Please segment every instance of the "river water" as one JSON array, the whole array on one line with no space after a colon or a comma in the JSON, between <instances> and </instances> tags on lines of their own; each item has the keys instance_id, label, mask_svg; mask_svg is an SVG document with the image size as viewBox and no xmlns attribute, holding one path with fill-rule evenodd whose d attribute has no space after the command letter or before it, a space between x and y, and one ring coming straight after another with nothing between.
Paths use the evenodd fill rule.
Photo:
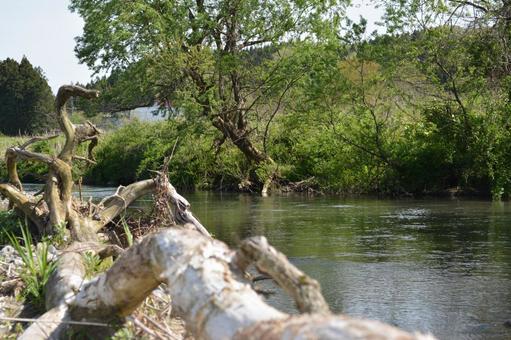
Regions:
<instances>
[{"instance_id":1,"label":"river water","mask_svg":"<svg viewBox=\"0 0 511 340\"><path fill-rule=\"evenodd\" d=\"M511 328L505 328L504 323L511 318L511 203L498 203L470 200L403 200L343 199L335 197L275 196L264 198L250 195L197 192L183 195L190 201L194 213L216 238L234 247L241 239L254 235L265 235L272 245L287 255L294 264L321 283L324 296L334 311L383 321L411 331L417 330L432 333L441 339L511 339ZM296 312L292 302L277 288L265 281L266 288L274 289L276 293L268 298L269 302L284 311ZM102 196L112 193L112 188L84 188L84 195Z\"/></svg>"}]
</instances>

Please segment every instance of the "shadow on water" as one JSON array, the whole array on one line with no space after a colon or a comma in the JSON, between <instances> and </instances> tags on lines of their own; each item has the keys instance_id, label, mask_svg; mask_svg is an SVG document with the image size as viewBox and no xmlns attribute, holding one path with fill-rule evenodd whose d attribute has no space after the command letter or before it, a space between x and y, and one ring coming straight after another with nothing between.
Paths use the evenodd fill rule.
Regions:
<instances>
[{"instance_id":1,"label":"shadow on water","mask_svg":"<svg viewBox=\"0 0 511 340\"><path fill-rule=\"evenodd\" d=\"M321 283L325 297L334 311L381 320L409 330L429 331L442 339L511 339L511 329L504 327L504 323L511 318L511 204L481 201L433 200L405 200L343 199L335 197L274 196L267 198L238 194L196 192L185 195L192 205L193 212L216 237L234 247L241 239L255 235L265 235L274 246L289 256L292 262ZM270 282L263 282L266 287L278 290L268 301L280 309L290 312L297 312L289 299ZM112 193L114 188L84 188L84 197L92 196L99 198Z\"/></svg>"}]
</instances>

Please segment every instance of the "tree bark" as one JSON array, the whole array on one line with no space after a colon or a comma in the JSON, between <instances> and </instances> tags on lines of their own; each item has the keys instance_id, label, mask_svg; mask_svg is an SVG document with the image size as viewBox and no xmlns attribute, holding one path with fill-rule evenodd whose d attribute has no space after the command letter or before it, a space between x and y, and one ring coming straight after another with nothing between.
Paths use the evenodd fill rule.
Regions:
<instances>
[{"instance_id":1,"label":"tree bark","mask_svg":"<svg viewBox=\"0 0 511 340\"><path fill-rule=\"evenodd\" d=\"M238 251L238 265L244 270L249 264L254 263L259 270L270 275L296 302L298 310L303 313L308 313L329 314L330 310L321 292L319 283L315 280L309 277L295 267L290 264L284 255L268 244L266 238L262 237L253 237L242 242Z\"/></svg>"},{"instance_id":2,"label":"tree bark","mask_svg":"<svg viewBox=\"0 0 511 340\"><path fill-rule=\"evenodd\" d=\"M433 339L432 336L408 333L380 322L330 315L324 306L317 308L320 313L315 313L314 308L310 309L313 314L294 316L283 313L266 304L244 279L239 266L239 253L232 251L223 243L202 235L197 231L175 228L171 228L148 236L125 252L108 271L83 284L77 294L72 297L60 298L54 301L64 301L45 316L54 315L57 320L65 319L78 321L101 322L113 321L128 315L161 283L165 283L172 300L173 311L185 320L188 330L198 339L300 339L307 335L324 339L357 339L364 338L387 339ZM276 253L263 238L243 243L241 252L254 255L257 265L273 273L284 271L278 276L297 275L298 279L308 284L313 281L288 262L283 255ZM61 282L71 282L72 277L80 278L80 273L73 269L65 271L63 266L60 277L68 277ZM34 326L21 338L28 339L28 334L35 337ZM319 291L319 285L313 283L312 290ZM66 268L76 267L71 260ZM58 332L58 328L54 327L53 332ZM302 299L298 293L295 298ZM68 292L74 288L65 288ZM65 287L73 286L68 283Z\"/></svg>"}]
</instances>

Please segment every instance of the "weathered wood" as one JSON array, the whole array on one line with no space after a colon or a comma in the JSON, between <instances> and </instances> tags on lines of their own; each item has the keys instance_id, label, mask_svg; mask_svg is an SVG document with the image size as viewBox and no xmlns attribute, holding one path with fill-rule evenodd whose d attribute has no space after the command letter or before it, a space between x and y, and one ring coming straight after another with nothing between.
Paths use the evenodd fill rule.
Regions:
<instances>
[{"instance_id":1,"label":"weathered wood","mask_svg":"<svg viewBox=\"0 0 511 340\"><path fill-rule=\"evenodd\" d=\"M76 320L85 319L89 321L128 315L161 283L166 283L172 300L173 310L182 316L195 336L206 339L229 339L240 329L252 324L256 320L268 320L276 318L284 318L286 315L267 305L251 288L247 283L241 281L229 268L234 253L222 243L194 231L173 228L147 237L139 244L126 251L107 272L85 284L70 305L72 318Z\"/></svg>"},{"instance_id":2,"label":"weathered wood","mask_svg":"<svg viewBox=\"0 0 511 340\"><path fill-rule=\"evenodd\" d=\"M238 269L239 255L232 251L223 243L205 236L194 230L172 228L148 236L125 252L108 271L83 284L76 295L65 299L70 313L52 310L57 319L69 318L75 321L111 321L128 315L161 283L165 283L172 300L173 312L184 319L190 332L198 339L301 339L306 335L324 339L359 339L363 338L408 340L415 339L433 339L433 337L419 334L411 334L379 322L321 313L293 316L283 313L268 305L262 299L241 276ZM267 266L288 260L277 255L278 261L263 262ZM255 251L260 256L265 256L267 248L263 241L263 252ZM273 250L271 258L275 258ZM274 272L276 268L268 271Z\"/></svg>"},{"instance_id":3,"label":"weathered wood","mask_svg":"<svg viewBox=\"0 0 511 340\"><path fill-rule=\"evenodd\" d=\"M95 219L99 222L96 223L95 232L99 231L103 226L110 222L137 199L154 191L155 183L153 179L148 179L131 184L126 187L122 186L118 188L115 194L104 199L99 205L101 210L95 214Z\"/></svg>"},{"instance_id":4,"label":"weathered wood","mask_svg":"<svg viewBox=\"0 0 511 340\"><path fill-rule=\"evenodd\" d=\"M377 321L362 319L358 319L340 315L338 316L329 316L314 314L307 314L309 315L292 316L282 320L274 320L258 322L251 326L237 332L232 340L258 340L262 338L267 340L288 339L356 340L368 339L375 340L435 340L435 336L417 333L409 333L392 326Z\"/></svg>"},{"instance_id":5,"label":"weathered wood","mask_svg":"<svg viewBox=\"0 0 511 340\"><path fill-rule=\"evenodd\" d=\"M70 321L67 302L79 291L85 276L85 268L82 261L81 253L84 249L84 245L77 243L73 243L63 251L58 260L56 269L51 276L46 286L45 298L46 306L48 311L39 318L40 322L36 322L30 325L25 331L20 338L23 340L46 339L50 338L55 339L61 338L68 326L61 321Z\"/></svg>"},{"instance_id":6,"label":"weathered wood","mask_svg":"<svg viewBox=\"0 0 511 340\"><path fill-rule=\"evenodd\" d=\"M265 237L253 237L243 241L238 252L237 260L242 270L245 270L247 265L253 262L259 270L270 275L289 295L293 297L299 311L303 313L316 313L327 314L331 312L321 292L319 283L305 274L289 262L284 254L280 253L276 249L269 245Z\"/></svg>"},{"instance_id":7,"label":"weathered wood","mask_svg":"<svg viewBox=\"0 0 511 340\"><path fill-rule=\"evenodd\" d=\"M60 153L58 158L68 163L70 163L75 152L76 146L80 143L75 136L75 126L70 120L65 109L65 105L69 98L73 96L79 96L85 98L94 98L98 96L99 92L95 90L89 90L79 86L67 85L59 87L55 102L58 123L66 138L65 144Z\"/></svg>"},{"instance_id":8,"label":"weathered wood","mask_svg":"<svg viewBox=\"0 0 511 340\"><path fill-rule=\"evenodd\" d=\"M45 301L47 310L49 310L62 304L65 304L67 299L71 298L75 293L79 291L85 277L85 267L82 261L82 255L80 255L91 248L78 243L74 243L64 250L58 260L56 269L51 276L46 287Z\"/></svg>"},{"instance_id":9,"label":"weathered wood","mask_svg":"<svg viewBox=\"0 0 511 340\"><path fill-rule=\"evenodd\" d=\"M30 200L30 197L11 184L4 183L0 185L0 195L8 199L11 204L25 214L30 221L34 223L41 233L44 229L44 223L42 219L43 215L42 211L38 208L36 204Z\"/></svg>"},{"instance_id":10,"label":"weathered wood","mask_svg":"<svg viewBox=\"0 0 511 340\"><path fill-rule=\"evenodd\" d=\"M67 306L63 305L60 305L51 309L38 318L38 320L30 325L17 340L34 340L57 339L63 338L63 335L67 328L67 324L62 323L70 320Z\"/></svg>"}]
</instances>

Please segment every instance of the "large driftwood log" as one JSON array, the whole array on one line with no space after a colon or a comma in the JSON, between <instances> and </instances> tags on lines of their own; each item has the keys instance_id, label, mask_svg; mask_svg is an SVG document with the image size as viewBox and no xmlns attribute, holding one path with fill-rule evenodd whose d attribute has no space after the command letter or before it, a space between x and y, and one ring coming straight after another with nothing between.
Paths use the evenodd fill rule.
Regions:
<instances>
[{"instance_id":1,"label":"large driftwood log","mask_svg":"<svg viewBox=\"0 0 511 340\"><path fill-rule=\"evenodd\" d=\"M108 271L83 284L77 294L55 307L51 312L58 320L69 320L98 322L115 321L130 314L159 284L165 283L172 300L173 311L184 319L190 332L198 339L297 339L301 338L342 339L372 338L377 339L432 339L431 336L407 333L394 327L379 322L332 315L322 308L319 313L292 316L281 312L266 304L244 279L239 267L239 253L231 250L221 242L205 236L193 230L171 228L148 236L125 252ZM255 251L256 264L273 273L281 269L288 273L298 273L304 282L313 282L310 278L300 272L281 255L274 251ZM23 334L22 339L42 338L49 335L58 336L63 327L46 327L43 333L36 333L41 327L35 324ZM69 279L76 277L77 273L67 272ZM301 300L303 295L296 294L294 299ZM268 243L263 239L259 239L265 248ZM319 288L318 284L313 284L314 289ZM268 269L275 264L275 268Z\"/></svg>"}]
</instances>

